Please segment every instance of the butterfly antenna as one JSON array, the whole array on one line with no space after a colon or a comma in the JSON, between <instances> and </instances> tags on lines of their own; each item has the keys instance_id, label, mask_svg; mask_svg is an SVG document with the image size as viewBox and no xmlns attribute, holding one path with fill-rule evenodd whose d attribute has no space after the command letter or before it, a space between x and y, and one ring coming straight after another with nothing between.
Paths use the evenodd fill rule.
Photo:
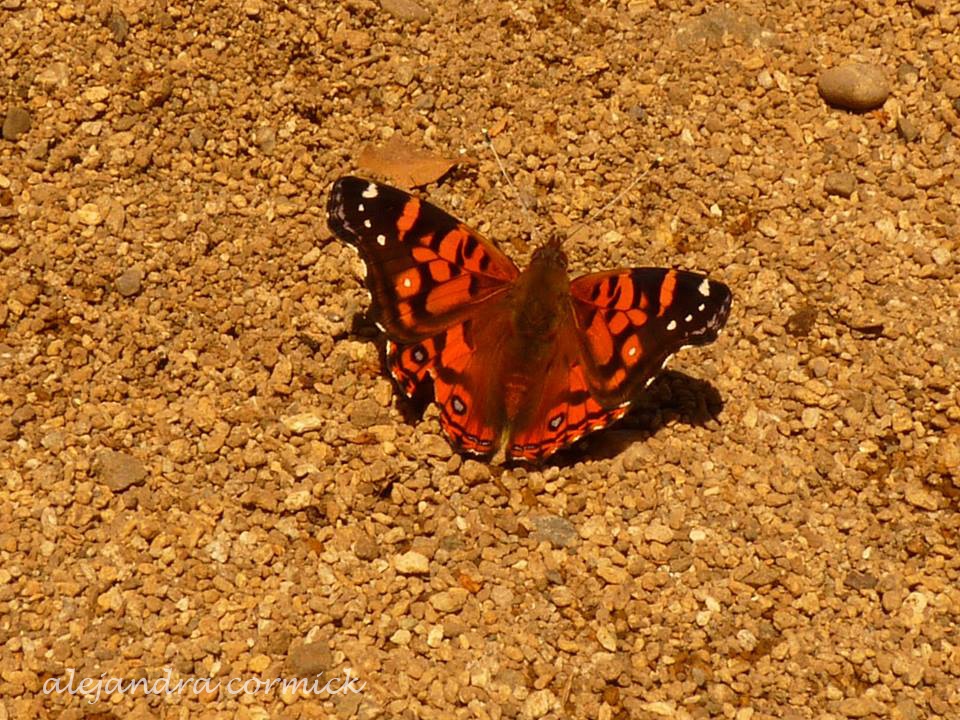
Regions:
<instances>
[{"instance_id":1,"label":"butterfly antenna","mask_svg":"<svg viewBox=\"0 0 960 720\"><path fill-rule=\"evenodd\" d=\"M615 204L629 191L648 175L651 171L655 169L659 166L663 159L662 157L656 157L651 164L640 173L617 193L613 198L600 208L592 213L588 218L577 225L564 237L564 242L573 236L584 227L592 223L606 211Z\"/></svg>"},{"instance_id":2,"label":"butterfly antenna","mask_svg":"<svg viewBox=\"0 0 960 720\"><path fill-rule=\"evenodd\" d=\"M526 201L524 197L518 190L506 168L489 135L488 130L484 128L482 132L485 141L492 153L500 171L508 184L512 189L520 204L530 217L536 218L536 214ZM531 238L536 234L536 225L531 226Z\"/></svg>"}]
</instances>

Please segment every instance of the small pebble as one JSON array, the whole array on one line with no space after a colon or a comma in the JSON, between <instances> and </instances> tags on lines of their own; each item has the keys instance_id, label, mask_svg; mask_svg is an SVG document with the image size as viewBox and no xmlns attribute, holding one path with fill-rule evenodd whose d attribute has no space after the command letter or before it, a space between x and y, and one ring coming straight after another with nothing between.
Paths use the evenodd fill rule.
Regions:
<instances>
[{"instance_id":1,"label":"small pebble","mask_svg":"<svg viewBox=\"0 0 960 720\"><path fill-rule=\"evenodd\" d=\"M145 468L140 460L126 453L110 451L104 451L97 459L100 480L114 492L121 492L144 481L147 473Z\"/></svg>"},{"instance_id":2,"label":"small pebble","mask_svg":"<svg viewBox=\"0 0 960 720\"><path fill-rule=\"evenodd\" d=\"M431 16L429 10L413 0L381 0L380 5L383 10L401 20L421 22L427 22Z\"/></svg>"},{"instance_id":3,"label":"small pebble","mask_svg":"<svg viewBox=\"0 0 960 720\"><path fill-rule=\"evenodd\" d=\"M533 522L534 528L534 537L537 542L545 541L556 547L566 547L577 540L578 534L576 527L565 518L553 515L537 517Z\"/></svg>"},{"instance_id":4,"label":"small pebble","mask_svg":"<svg viewBox=\"0 0 960 720\"><path fill-rule=\"evenodd\" d=\"M824 190L828 195L839 196L848 198L852 195L856 188L856 178L852 173L841 171L829 173L826 177L824 183Z\"/></svg>"},{"instance_id":5,"label":"small pebble","mask_svg":"<svg viewBox=\"0 0 960 720\"><path fill-rule=\"evenodd\" d=\"M257 145L262 152L267 155L272 154L276 147L277 141L277 134L274 128L267 126L262 126L256 132L256 141Z\"/></svg>"},{"instance_id":6,"label":"small pebble","mask_svg":"<svg viewBox=\"0 0 960 720\"><path fill-rule=\"evenodd\" d=\"M4 121L2 130L3 138L12 142L18 140L20 136L27 132L31 126L31 118L30 114L26 109L19 107L12 107L8 111Z\"/></svg>"},{"instance_id":7,"label":"small pebble","mask_svg":"<svg viewBox=\"0 0 960 720\"><path fill-rule=\"evenodd\" d=\"M0 233L0 250L8 252L11 252L19 248L21 244L20 238L15 235Z\"/></svg>"},{"instance_id":8,"label":"small pebble","mask_svg":"<svg viewBox=\"0 0 960 720\"><path fill-rule=\"evenodd\" d=\"M317 641L303 644L290 649L287 660L289 669L298 677L308 677L329 671L333 665L333 655L329 643Z\"/></svg>"},{"instance_id":9,"label":"small pebble","mask_svg":"<svg viewBox=\"0 0 960 720\"><path fill-rule=\"evenodd\" d=\"M130 297L135 295L140 292L143 275L143 271L138 267L131 267L122 273L116 280L116 287L118 292L125 297Z\"/></svg>"},{"instance_id":10,"label":"small pebble","mask_svg":"<svg viewBox=\"0 0 960 720\"><path fill-rule=\"evenodd\" d=\"M87 102L94 103L101 102L108 98L110 94L109 90L103 86L93 86L84 91L83 97Z\"/></svg>"},{"instance_id":11,"label":"small pebble","mask_svg":"<svg viewBox=\"0 0 960 720\"><path fill-rule=\"evenodd\" d=\"M819 408L811 407L803 409L801 416L801 421L804 427L811 430L816 428L819 423L820 417L820 412Z\"/></svg>"},{"instance_id":12,"label":"small pebble","mask_svg":"<svg viewBox=\"0 0 960 720\"><path fill-rule=\"evenodd\" d=\"M356 402L350 410L349 415L350 423L356 427L361 428L367 428L378 423L381 413L381 409L374 399L367 398Z\"/></svg>"},{"instance_id":13,"label":"small pebble","mask_svg":"<svg viewBox=\"0 0 960 720\"><path fill-rule=\"evenodd\" d=\"M907 117L902 115L897 118L897 129L900 136L907 142L911 142L917 138L919 134L919 131L911 120Z\"/></svg>"},{"instance_id":14,"label":"small pebble","mask_svg":"<svg viewBox=\"0 0 960 720\"><path fill-rule=\"evenodd\" d=\"M429 561L427 557L420 553L414 551L410 551L397 556L394 563L396 570L402 574L429 574Z\"/></svg>"},{"instance_id":15,"label":"small pebble","mask_svg":"<svg viewBox=\"0 0 960 720\"><path fill-rule=\"evenodd\" d=\"M114 7L107 21L107 26L113 36L115 42L121 45L124 43L129 33L129 23L123 13Z\"/></svg>"},{"instance_id":16,"label":"small pebble","mask_svg":"<svg viewBox=\"0 0 960 720\"><path fill-rule=\"evenodd\" d=\"M862 112L880 107L886 100L889 94L889 86L882 69L876 66L862 63L848 63L823 71L818 82L818 88L821 95L826 102L833 106L849 110Z\"/></svg>"},{"instance_id":17,"label":"small pebble","mask_svg":"<svg viewBox=\"0 0 960 720\"><path fill-rule=\"evenodd\" d=\"M648 541L654 541L666 544L670 543L673 539L674 535L673 530L669 527L659 522L655 522L644 528L644 539Z\"/></svg>"},{"instance_id":18,"label":"small pebble","mask_svg":"<svg viewBox=\"0 0 960 720\"><path fill-rule=\"evenodd\" d=\"M76 217L79 222L88 226L98 226L103 220L103 216L98 206L93 203L86 203L76 210Z\"/></svg>"},{"instance_id":19,"label":"small pebble","mask_svg":"<svg viewBox=\"0 0 960 720\"><path fill-rule=\"evenodd\" d=\"M380 548L375 538L368 534L364 533L357 540L354 544L354 552L358 558L362 560L371 561L379 557L380 552Z\"/></svg>"},{"instance_id":20,"label":"small pebble","mask_svg":"<svg viewBox=\"0 0 960 720\"><path fill-rule=\"evenodd\" d=\"M202 129L198 127L193 127L188 133L188 139L191 145L195 150L199 150L203 148L206 142L206 136Z\"/></svg>"},{"instance_id":21,"label":"small pebble","mask_svg":"<svg viewBox=\"0 0 960 720\"><path fill-rule=\"evenodd\" d=\"M897 70L897 76L898 82L909 86L917 83L919 79L919 69L909 63L902 63Z\"/></svg>"},{"instance_id":22,"label":"small pebble","mask_svg":"<svg viewBox=\"0 0 960 720\"><path fill-rule=\"evenodd\" d=\"M932 511L939 509L939 503L936 496L926 487L919 481L912 481L907 486L905 490L905 498L910 504L925 510Z\"/></svg>"},{"instance_id":23,"label":"small pebble","mask_svg":"<svg viewBox=\"0 0 960 720\"><path fill-rule=\"evenodd\" d=\"M305 412L296 415L281 417L281 423L291 432L295 434L301 434L321 429L327 424L326 420L314 413L310 412Z\"/></svg>"},{"instance_id":24,"label":"small pebble","mask_svg":"<svg viewBox=\"0 0 960 720\"><path fill-rule=\"evenodd\" d=\"M463 588L451 588L450 590L438 592L431 596L429 600L431 605L439 612L454 612L461 609L469 596L469 592Z\"/></svg>"}]
</instances>

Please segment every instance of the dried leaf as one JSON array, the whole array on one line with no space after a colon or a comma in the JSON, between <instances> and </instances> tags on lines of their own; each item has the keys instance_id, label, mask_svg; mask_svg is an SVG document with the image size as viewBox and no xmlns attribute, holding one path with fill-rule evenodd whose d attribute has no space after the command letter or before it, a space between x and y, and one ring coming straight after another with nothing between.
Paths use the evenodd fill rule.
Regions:
<instances>
[{"instance_id":1,"label":"dried leaf","mask_svg":"<svg viewBox=\"0 0 960 720\"><path fill-rule=\"evenodd\" d=\"M395 185L408 188L423 186L438 180L457 164L462 162L462 158L447 158L408 143L395 135L384 146L368 146L361 152L358 162L361 169L387 178Z\"/></svg>"}]
</instances>

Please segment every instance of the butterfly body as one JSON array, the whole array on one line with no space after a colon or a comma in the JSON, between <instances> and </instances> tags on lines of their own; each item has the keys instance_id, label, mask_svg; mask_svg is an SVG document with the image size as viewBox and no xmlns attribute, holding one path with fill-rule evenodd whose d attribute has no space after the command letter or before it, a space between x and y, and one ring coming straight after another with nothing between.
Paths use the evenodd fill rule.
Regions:
<instances>
[{"instance_id":1,"label":"butterfly body","mask_svg":"<svg viewBox=\"0 0 960 720\"><path fill-rule=\"evenodd\" d=\"M631 401L678 348L711 342L727 318L731 296L726 286L699 274L661 268L636 268L601 272L570 279L561 240L555 238L536 250L528 267L521 272L495 245L440 209L401 190L359 178L344 177L334 184L327 207L331 230L358 249L367 269L366 282L372 298L371 313L387 335L387 366L404 393L411 396L431 382L445 433L463 450L486 456L502 446L508 458L537 462L624 415Z\"/></svg>"}]
</instances>

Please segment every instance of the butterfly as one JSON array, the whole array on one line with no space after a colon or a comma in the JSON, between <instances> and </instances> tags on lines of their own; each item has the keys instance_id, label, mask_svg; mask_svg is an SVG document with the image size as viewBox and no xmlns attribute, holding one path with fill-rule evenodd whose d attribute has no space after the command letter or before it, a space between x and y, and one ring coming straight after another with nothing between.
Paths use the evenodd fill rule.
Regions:
<instances>
[{"instance_id":1,"label":"butterfly","mask_svg":"<svg viewBox=\"0 0 960 720\"><path fill-rule=\"evenodd\" d=\"M552 238L536 250L528 267L522 271L497 246L443 210L407 192L365 179L347 176L334 181L327 208L330 231L359 251L371 300L370 315L386 335L386 367L408 398L431 386L444 434L461 450L485 457L501 448L506 459L537 462L625 415L632 401L680 348L712 342L728 318L732 295L727 286L700 274L674 269L647 267L610 270L570 278L561 238Z\"/></svg>"}]
</instances>

